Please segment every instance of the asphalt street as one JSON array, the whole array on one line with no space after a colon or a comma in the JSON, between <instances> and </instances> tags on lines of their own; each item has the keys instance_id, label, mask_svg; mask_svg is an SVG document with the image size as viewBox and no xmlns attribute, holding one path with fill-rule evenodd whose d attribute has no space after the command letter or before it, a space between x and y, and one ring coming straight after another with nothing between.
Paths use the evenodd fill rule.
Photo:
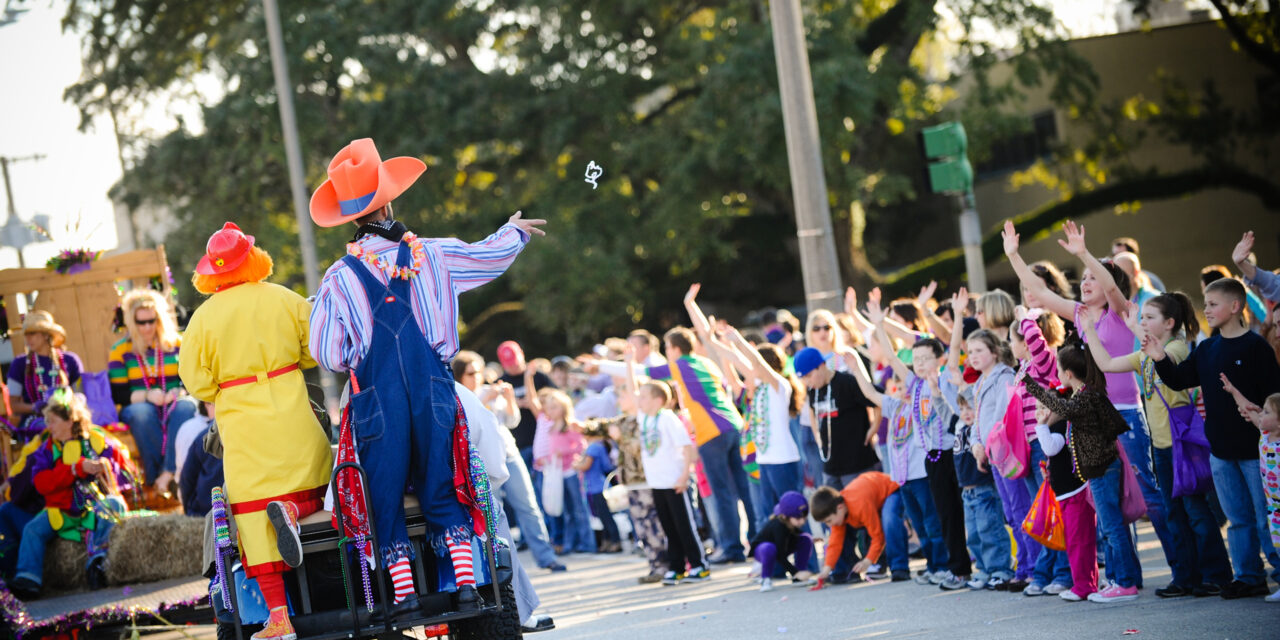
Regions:
<instances>
[{"instance_id":1,"label":"asphalt street","mask_svg":"<svg viewBox=\"0 0 1280 640\"><path fill-rule=\"evenodd\" d=\"M635 555L573 555L565 558L569 571L556 574L535 570L534 579L545 611L554 616L558 629L533 636L541 640L566 640L592 638L662 640L765 638L845 639L866 638L936 638L989 640L995 638L1059 639L1132 638L1136 640L1191 639L1258 640L1280 637L1280 604L1268 604L1260 598L1226 601L1219 598L1162 600L1152 592L1168 583L1169 571L1151 527L1145 523L1140 528L1139 547L1145 582L1139 601L1113 604L1071 603L1054 596L1031 597L997 592L944 591L911 583L879 582L830 587L818 592L788 585L763 594L747 576L749 565L738 564L714 571L710 582L669 587L637 584L636 578L646 573L646 564ZM913 569L923 568L923 561L913 561Z\"/></svg>"}]
</instances>

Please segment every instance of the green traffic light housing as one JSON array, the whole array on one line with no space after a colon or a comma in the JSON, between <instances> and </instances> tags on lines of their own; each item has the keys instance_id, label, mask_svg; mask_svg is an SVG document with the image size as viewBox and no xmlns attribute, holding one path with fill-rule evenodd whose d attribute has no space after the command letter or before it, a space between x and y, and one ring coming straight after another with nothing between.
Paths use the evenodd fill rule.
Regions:
<instances>
[{"instance_id":1,"label":"green traffic light housing","mask_svg":"<svg viewBox=\"0 0 1280 640\"><path fill-rule=\"evenodd\" d=\"M922 129L921 134L925 156L929 159L936 159L946 157L958 157L966 155L967 149L967 138L965 130L962 124L958 122L950 122Z\"/></svg>"},{"instance_id":2,"label":"green traffic light housing","mask_svg":"<svg viewBox=\"0 0 1280 640\"><path fill-rule=\"evenodd\" d=\"M967 138L963 125L958 122L949 122L920 130L920 142L926 159L931 161L928 165L928 180L932 191L936 193L965 192L971 190L973 183L973 169L967 158Z\"/></svg>"},{"instance_id":3,"label":"green traffic light housing","mask_svg":"<svg viewBox=\"0 0 1280 640\"><path fill-rule=\"evenodd\" d=\"M928 170L930 185L933 192L940 193L965 192L971 189L973 182L973 172L970 162L963 156L958 158L949 158L929 164Z\"/></svg>"}]
</instances>

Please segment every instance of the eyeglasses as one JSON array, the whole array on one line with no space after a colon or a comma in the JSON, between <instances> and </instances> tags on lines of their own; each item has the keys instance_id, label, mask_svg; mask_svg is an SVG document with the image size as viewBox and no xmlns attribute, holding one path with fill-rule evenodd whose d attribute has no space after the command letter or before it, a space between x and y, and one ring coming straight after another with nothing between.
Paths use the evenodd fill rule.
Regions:
<instances>
[{"instance_id":1,"label":"eyeglasses","mask_svg":"<svg viewBox=\"0 0 1280 640\"><path fill-rule=\"evenodd\" d=\"M141 326L156 324L158 322L158 318L144 319L135 319L135 324Z\"/></svg>"},{"instance_id":2,"label":"eyeglasses","mask_svg":"<svg viewBox=\"0 0 1280 640\"><path fill-rule=\"evenodd\" d=\"M812 331L816 333L817 332L825 332L831 329L831 325L816 325L812 327Z\"/></svg>"}]
</instances>

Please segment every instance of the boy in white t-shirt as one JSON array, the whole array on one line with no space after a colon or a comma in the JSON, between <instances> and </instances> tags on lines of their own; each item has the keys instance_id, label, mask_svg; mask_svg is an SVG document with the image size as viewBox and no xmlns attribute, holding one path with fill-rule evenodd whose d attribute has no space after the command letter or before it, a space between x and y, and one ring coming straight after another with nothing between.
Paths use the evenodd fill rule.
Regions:
<instances>
[{"instance_id":1,"label":"boy in white t-shirt","mask_svg":"<svg viewBox=\"0 0 1280 640\"><path fill-rule=\"evenodd\" d=\"M635 393L641 445L641 460L647 482L651 488L658 517L668 538L667 553L669 568L661 581L668 587L684 581L697 582L710 578L701 542L697 536L692 506L687 493L693 466L697 459L697 451L681 420L667 407L673 401L670 387L662 381L651 381L637 386L633 362L628 358L627 366L631 389L638 389Z\"/></svg>"}]
</instances>

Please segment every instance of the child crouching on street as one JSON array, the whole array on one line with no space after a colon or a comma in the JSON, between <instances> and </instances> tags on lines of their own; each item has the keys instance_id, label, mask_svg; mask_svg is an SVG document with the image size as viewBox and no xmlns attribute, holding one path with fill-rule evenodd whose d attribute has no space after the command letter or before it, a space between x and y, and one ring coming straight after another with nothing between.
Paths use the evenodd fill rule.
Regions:
<instances>
[{"instance_id":1,"label":"child crouching on street","mask_svg":"<svg viewBox=\"0 0 1280 640\"><path fill-rule=\"evenodd\" d=\"M772 578L778 568L798 582L808 581L812 575L807 571L796 568L807 566L815 548L811 535L803 531L809 512L809 508L802 494L795 491L788 491L781 496L772 516L751 541L751 555L759 565L762 593L773 590ZM794 564L787 559L794 555Z\"/></svg>"},{"instance_id":2,"label":"child crouching on street","mask_svg":"<svg viewBox=\"0 0 1280 640\"><path fill-rule=\"evenodd\" d=\"M633 359L627 359L627 370L630 389L634 389L640 432L642 466L652 493L658 517L667 538L666 554L669 568L662 580L664 586L673 586L682 582L700 582L710 578L702 544L697 535L692 506L687 492L693 466L697 459L697 453L689 434L680 420L667 406L672 400L672 391L665 382L653 380L638 386Z\"/></svg>"},{"instance_id":3,"label":"child crouching on street","mask_svg":"<svg viewBox=\"0 0 1280 640\"><path fill-rule=\"evenodd\" d=\"M881 519L895 515L901 507L901 498L898 485L888 475L881 472L869 471L857 476L839 492L828 486L821 487L810 499L810 508L813 518L829 527L830 533L824 552L824 566L817 578L824 580L830 576L840 557L847 536L857 539L856 532L860 527L866 530L870 541L866 556L855 563L848 577L859 576L881 558L886 542Z\"/></svg>"}]
</instances>

